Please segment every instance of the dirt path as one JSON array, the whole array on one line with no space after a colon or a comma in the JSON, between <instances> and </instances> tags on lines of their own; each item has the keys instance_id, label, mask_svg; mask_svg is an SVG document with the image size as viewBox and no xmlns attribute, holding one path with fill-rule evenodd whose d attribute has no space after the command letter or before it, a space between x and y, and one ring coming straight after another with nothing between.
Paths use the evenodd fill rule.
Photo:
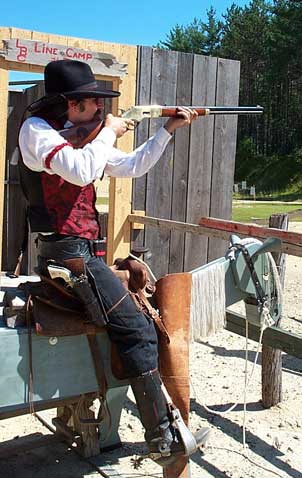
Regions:
<instances>
[{"instance_id":1,"label":"dirt path","mask_svg":"<svg viewBox=\"0 0 302 478\"><path fill-rule=\"evenodd\" d=\"M191 416L191 429L209 425L212 429L212 437L207 448L203 454L197 453L192 457L191 466L192 478L270 478L276 476L284 478L302 478L302 360L283 355L283 400L281 404L269 410L263 409L261 403L261 367L257 365L247 395L247 411L245 420L246 432L246 450L243 449L243 397L245 354L245 339L227 332L223 332L201 344L194 343L191 348L192 409ZM91 464L80 458L64 444L56 444L19 455L0 460L0 478L70 478L99 477L100 475ZM132 465L131 457L142 449L143 434L131 393L125 406L121 420L120 433L125 446L122 450L106 454L102 459L103 470L107 470L107 476L119 476L118 472L124 478L136 478L144 476L162 476L161 469L150 461L144 463L141 469L135 470ZM289 330L302 333L302 306L300 287L302 280L302 259L288 255L286 265L283 326ZM33 433L49 434L36 418L28 416L0 421L0 441L13 440L22 442L24 436ZM203 406L203 402L215 409L224 404L226 408L238 400L240 404L234 411L222 417L207 412ZM248 365L250 370L256 354L256 343L249 342ZM289 229L302 232L302 223L292 223ZM114 473L107 468L106 460L114 462Z\"/></svg>"}]
</instances>

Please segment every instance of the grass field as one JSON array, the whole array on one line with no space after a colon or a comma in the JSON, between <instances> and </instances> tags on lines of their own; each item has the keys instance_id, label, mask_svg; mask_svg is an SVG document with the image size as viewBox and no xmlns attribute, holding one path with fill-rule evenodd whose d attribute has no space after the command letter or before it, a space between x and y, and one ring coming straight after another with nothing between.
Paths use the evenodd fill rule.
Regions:
<instances>
[{"instance_id":1,"label":"grass field","mask_svg":"<svg viewBox=\"0 0 302 478\"><path fill-rule=\"evenodd\" d=\"M232 218L234 221L243 222L251 222L268 223L268 219L272 214L283 213L288 213L291 221L302 221L302 203L293 204L279 203L272 203L268 202L266 203L248 202L244 203L235 201L234 203L233 201Z\"/></svg>"},{"instance_id":2,"label":"grass field","mask_svg":"<svg viewBox=\"0 0 302 478\"><path fill-rule=\"evenodd\" d=\"M268 224L269 217L273 214L280 213L289 213L291 221L302 221L302 201L297 203L275 202L268 202L237 201L233 201L232 220L240 222L256 222L262 224ZM101 210L107 211L109 201L108 197L99 197L97 200L97 204Z\"/></svg>"}]
</instances>

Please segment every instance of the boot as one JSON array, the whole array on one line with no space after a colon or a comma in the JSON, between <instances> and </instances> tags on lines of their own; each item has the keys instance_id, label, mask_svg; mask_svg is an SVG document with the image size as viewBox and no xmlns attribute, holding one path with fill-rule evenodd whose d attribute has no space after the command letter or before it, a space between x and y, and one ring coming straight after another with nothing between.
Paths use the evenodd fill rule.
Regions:
<instances>
[{"instance_id":1,"label":"boot","mask_svg":"<svg viewBox=\"0 0 302 478\"><path fill-rule=\"evenodd\" d=\"M145 373L138 377L130 379L130 382L136 401L142 423L145 429L145 438L150 452L149 457L161 466L165 467L172 464L181 456L188 456L195 452L199 446L205 443L210 431L210 428L203 428L193 435L186 426L183 421L178 410L169 401L169 397L161 380L158 370L154 370Z\"/></svg>"}]
</instances>

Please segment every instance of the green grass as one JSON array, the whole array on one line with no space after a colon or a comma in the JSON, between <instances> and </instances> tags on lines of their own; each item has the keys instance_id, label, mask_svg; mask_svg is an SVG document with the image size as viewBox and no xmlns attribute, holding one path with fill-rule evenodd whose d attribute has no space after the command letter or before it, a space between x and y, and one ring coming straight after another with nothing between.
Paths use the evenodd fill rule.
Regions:
<instances>
[{"instance_id":1,"label":"green grass","mask_svg":"<svg viewBox=\"0 0 302 478\"><path fill-rule=\"evenodd\" d=\"M109 198L107 197L98 197L96 203L98 205L108 205L109 203Z\"/></svg>"},{"instance_id":2,"label":"green grass","mask_svg":"<svg viewBox=\"0 0 302 478\"><path fill-rule=\"evenodd\" d=\"M283 213L289 213L290 220L298 221L302 221L302 204L292 205L294 204L275 204L271 203L263 204L252 203L250 202L245 204L237 202L233 204L232 220L240 222L251 222L268 223L268 219L272 214Z\"/></svg>"},{"instance_id":3,"label":"green grass","mask_svg":"<svg viewBox=\"0 0 302 478\"><path fill-rule=\"evenodd\" d=\"M269 217L273 214L278 213L289 213L291 221L302 221L302 202L295 204L288 204L284 203L280 204L270 203L268 200L267 203L248 202L233 201L233 207L232 220L239 222L256 222L262 224L268 224ZM97 198L97 205L108 205L110 199L106 197Z\"/></svg>"}]
</instances>

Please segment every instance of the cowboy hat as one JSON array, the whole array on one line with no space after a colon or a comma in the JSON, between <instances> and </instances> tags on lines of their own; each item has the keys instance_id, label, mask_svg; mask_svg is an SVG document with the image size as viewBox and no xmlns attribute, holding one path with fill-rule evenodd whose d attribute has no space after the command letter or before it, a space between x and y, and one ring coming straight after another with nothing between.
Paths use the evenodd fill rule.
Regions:
<instances>
[{"instance_id":1,"label":"cowboy hat","mask_svg":"<svg viewBox=\"0 0 302 478\"><path fill-rule=\"evenodd\" d=\"M65 60L50 61L46 66L44 72L45 96L28 106L28 110L32 112L37 110L44 106L70 98L87 98L91 97L112 98L121 95L118 91L103 89L99 88L91 69L88 64L77 60Z\"/></svg>"}]
</instances>

